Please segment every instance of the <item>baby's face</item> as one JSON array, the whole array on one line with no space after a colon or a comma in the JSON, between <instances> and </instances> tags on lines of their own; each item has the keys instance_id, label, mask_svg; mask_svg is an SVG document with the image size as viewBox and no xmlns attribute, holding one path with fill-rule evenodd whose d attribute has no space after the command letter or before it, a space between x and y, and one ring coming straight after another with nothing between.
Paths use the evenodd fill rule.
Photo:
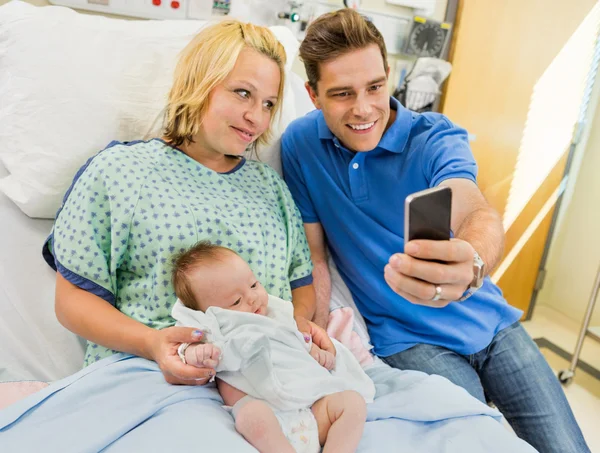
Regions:
<instances>
[{"instance_id":1,"label":"baby's face","mask_svg":"<svg viewBox=\"0 0 600 453\"><path fill-rule=\"evenodd\" d=\"M231 252L223 252L213 264L200 266L188 275L195 298L198 302L202 311L206 311L210 306L215 306L236 311L265 315L267 311L268 295L265 289L255 277L247 263L237 255Z\"/></svg>"}]
</instances>

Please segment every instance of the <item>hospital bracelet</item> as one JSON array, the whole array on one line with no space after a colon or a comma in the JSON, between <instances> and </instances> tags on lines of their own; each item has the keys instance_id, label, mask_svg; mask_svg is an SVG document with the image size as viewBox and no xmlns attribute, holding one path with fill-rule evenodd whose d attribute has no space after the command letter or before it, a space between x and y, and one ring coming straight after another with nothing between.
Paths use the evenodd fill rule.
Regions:
<instances>
[{"instance_id":1,"label":"hospital bracelet","mask_svg":"<svg viewBox=\"0 0 600 453\"><path fill-rule=\"evenodd\" d=\"M183 363L187 365L187 362L185 358L185 353L186 349L190 346L191 343L181 343L178 348L177 351L178 354Z\"/></svg>"}]
</instances>

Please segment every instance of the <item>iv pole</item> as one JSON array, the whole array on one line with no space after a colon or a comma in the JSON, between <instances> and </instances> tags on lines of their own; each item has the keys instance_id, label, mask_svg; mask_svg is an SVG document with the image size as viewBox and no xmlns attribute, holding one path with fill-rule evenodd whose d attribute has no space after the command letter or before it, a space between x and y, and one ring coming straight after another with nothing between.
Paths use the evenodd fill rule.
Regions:
<instances>
[{"instance_id":1,"label":"iv pole","mask_svg":"<svg viewBox=\"0 0 600 453\"><path fill-rule=\"evenodd\" d=\"M567 370L563 370L558 373L558 377L561 383L565 384L569 384L573 379L585 337L588 335L598 338L595 334L589 331L589 325L600 287L600 269L599 267L590 297L586 313L582 325L570 366Z\"/></svg>"}]
</instances>

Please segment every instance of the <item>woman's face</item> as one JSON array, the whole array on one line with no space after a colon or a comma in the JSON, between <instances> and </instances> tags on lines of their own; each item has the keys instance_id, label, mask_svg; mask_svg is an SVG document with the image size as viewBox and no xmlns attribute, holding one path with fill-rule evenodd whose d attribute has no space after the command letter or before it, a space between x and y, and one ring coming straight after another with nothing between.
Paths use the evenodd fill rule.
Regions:
<instances>
[{"instance_id":1,"label":"woman's face","mask_svg":"<svg viewBox=\"0 0 600 453\"><path fill-rule=\"evenodd\" d=\"M257 140L268 128L274 107L277 102L280 80L280 73L278 65L271 59L251 49L245 48L240 53L233 70L221 84L214 88L209 97L209 104L198 136L194 138L197 144L210 153L229 154L241 155L250 144Z\"/></svg>"}]
</instances>

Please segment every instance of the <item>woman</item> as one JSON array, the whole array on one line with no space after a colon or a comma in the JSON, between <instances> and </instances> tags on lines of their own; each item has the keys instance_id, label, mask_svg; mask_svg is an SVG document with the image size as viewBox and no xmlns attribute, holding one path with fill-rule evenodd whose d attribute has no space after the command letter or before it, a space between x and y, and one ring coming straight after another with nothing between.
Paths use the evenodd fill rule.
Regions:
<instances>
[{"instance_id":1,"label":"woman","mask_svg":"<svg viewBox=\"0 0 600 453\"><path fill-rule=\"evenodd\" d=\"M309 321L314 313L315 300L311 274L312 266L299 214L283 181L265 164L246 160L242 155L246 149L269 139L271 123L282 103L285 56L283 47L268 29L230 20L203 29L184 49L176 68L174 84L169 95L164 137L146 142L114 144L94 157L79 171L57 215L53 231L43 251L48 263L57 270L56 293L56 315L65 327L88 340L85 362L87 366L116 352L125 352L156 361L168 382L176 384L205 384L214 373L211 368L200 369L182 364L176 352L179 343L202 341L202 332L173 326L170 310L176 299L170 280L172 255L203 239L232 248L244 258L270 293L293 302L295 316L301 331L311 333L324 349L334 350L325 332Z\"/></svg>"}]
</instances>

